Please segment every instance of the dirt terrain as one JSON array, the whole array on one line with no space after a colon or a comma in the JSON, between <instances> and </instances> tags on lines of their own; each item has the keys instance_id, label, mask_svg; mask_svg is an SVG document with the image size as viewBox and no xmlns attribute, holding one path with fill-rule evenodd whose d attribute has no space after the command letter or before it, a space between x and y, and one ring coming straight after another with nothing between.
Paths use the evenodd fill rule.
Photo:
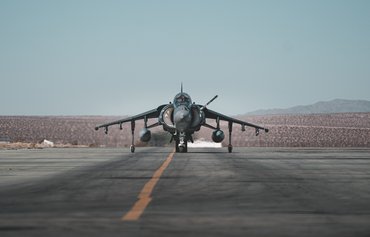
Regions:
<instances>
[{"instance_id":1,"label":"dirt terrain","mask_svg":"<svg viewBox=\"0 0 370 237\"><path fill-rule=\"evenodd\" d=\"M370 113L340 113L336 114L298 115L241 116L237 118L267 127L271 130L266 135L262 130L259 136L255 136L255 130L250 128L243 133L238 125L234 125L232 141L234 146L249 147L363 147L370 147ZM123 125L123 130L119 130L119 126L114 126L109 129L109 134L105 135L103 130L95 131L94 127L99 124L122 118L115 116L0 116L0 148L10 146L7 142L26 144L24 148L34 148L45 139L53 142L58 146L122 147L129 146L131 142L130 124ZM165 135L160 127L153 129L153 141L148 145L160 146L167 145L170 137ZM193 137L196 139L203 138L211 141L211 129L203 128ZM146 145L139 142L138 134L144 123L138 120L135 135L137 145ZM224 130L226 137L222 145L227 145L228 141L227 123L222 123L220 127ZM215 121L207 120L208 124L215 125Z\"/></svg>"}]
</instances>

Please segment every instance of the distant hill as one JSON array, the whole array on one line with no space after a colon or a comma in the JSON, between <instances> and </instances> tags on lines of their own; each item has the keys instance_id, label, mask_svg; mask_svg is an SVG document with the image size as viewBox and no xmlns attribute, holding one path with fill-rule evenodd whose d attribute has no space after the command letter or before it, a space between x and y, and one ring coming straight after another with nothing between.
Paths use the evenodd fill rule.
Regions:
<instances>
[{"instance_id":1,"label":"distant hill","mask_svg":"<svg viewBox=\"0 0 370 237\"><path fill-rule=\"evenodd\" d=\"M362 100L353 100L335 99L335 100L320 102L310 105L302 105L289 108L285 109L275 109L259 110L247 113L247 115L270 115L293 114L316 114L337 113L360 112L370 112L370 101Z\"/></svg>"}]
</instances>

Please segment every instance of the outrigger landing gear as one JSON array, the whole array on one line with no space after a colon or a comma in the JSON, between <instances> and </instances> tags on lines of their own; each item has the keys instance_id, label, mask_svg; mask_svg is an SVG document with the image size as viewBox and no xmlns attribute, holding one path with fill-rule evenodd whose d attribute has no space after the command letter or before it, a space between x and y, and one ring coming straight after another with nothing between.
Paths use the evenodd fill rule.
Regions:
<instances>
[{"instance_id":1,"label":"outrigger landing gear","mask_svg":"<svg viewBox=\"0 0 370 237\"><path fill-rule=\"evenodd\" d=\"M188 143L184 137L183 135L179 135L181 136L175 140L176 152L182 153L186 153L188 150Z\"/></svg>"},{"instance_id":2,"label":"outrigger landing gear","mask_svg":"<svg viewBox=\"0 0 370 237\"><path fill-rule=\"evenodd\" d=\"M130 149L131 153L134 153L135 152L134 137L135 125L135 121L133 120L132 119L131 124L132 140L132 145L131 143Z\"/></svg>"},{"instance_id":3,"label":"outrigger landing gear","mask_svg":"<svg viewBox=\"0 0 370 237\"><path fill-rule=\"evenodd\" d=\"M230 120L228 124L229 132L229 139L228 152L231 153L232 153L233 147L231 143L232 130L232 126L233 124Z\"/></svg>"},{"instance_id":4,"label":"outrigger landing gear","mask_svg":"<svg viewBox=\"0 0 370 237\"><path fill-rule=\"evenodd\" d=\"M134 153L135 151L135 146L133 145L131 145L130 148L131 153Z\"/></svg>"},{"instance_id":5,"label":"outrigger landing gear","mask_svg":"<svg viewBox=\"0 0 370 237\"><path fill-rule=\"evenodd\" d=\"M232 153L233 147L230 143L228 146L228 152L231 153Z\"/></svg>"}]
</instances>

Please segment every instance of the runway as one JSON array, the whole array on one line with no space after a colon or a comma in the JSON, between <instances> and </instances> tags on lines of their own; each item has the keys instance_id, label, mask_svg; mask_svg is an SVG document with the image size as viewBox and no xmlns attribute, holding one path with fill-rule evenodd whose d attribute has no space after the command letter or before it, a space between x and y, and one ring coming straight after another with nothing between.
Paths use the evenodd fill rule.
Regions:
<instances>
[{"instance_id":1,"label":"runway","mask_svg":"<svg viewBox=\"0 0 370 237\"><path fill-rule=\"evenodd\" d=\"M24 150L0 150L0 236L185 236L365 236L370 236L370 149L350 149L234 148L234 153L228 154L225 148L189 148L189 153L173 153L173 148L155 148L137 148L136 153L132 155L128 149L60 149Z\"/></svg>"}]
</instances>

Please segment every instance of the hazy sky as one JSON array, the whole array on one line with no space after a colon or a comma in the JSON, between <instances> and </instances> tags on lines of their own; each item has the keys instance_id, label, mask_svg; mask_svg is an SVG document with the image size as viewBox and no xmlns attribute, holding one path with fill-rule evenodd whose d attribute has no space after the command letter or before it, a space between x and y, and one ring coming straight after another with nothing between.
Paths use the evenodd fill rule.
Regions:
<instances>
[{"instance_id":1,"label":"hazy sky","mask_svg":"<svg viewBox=\"0 0 370 237\"><path fill-rule=\"evenodd\" d=\"M51 0L37 1L0 0L0 115L122 115L139 113L169 102L180 89L180 83L184 82L184 88L196 103L205 103L217 93L220 97L211 104L210 108L229 115L241 114L252 110L291 106L338 98L370 100L370 1L309 0L303 1L214 1L174 1L91 1L55 1Z\"/></svg>"}]
</instances>

